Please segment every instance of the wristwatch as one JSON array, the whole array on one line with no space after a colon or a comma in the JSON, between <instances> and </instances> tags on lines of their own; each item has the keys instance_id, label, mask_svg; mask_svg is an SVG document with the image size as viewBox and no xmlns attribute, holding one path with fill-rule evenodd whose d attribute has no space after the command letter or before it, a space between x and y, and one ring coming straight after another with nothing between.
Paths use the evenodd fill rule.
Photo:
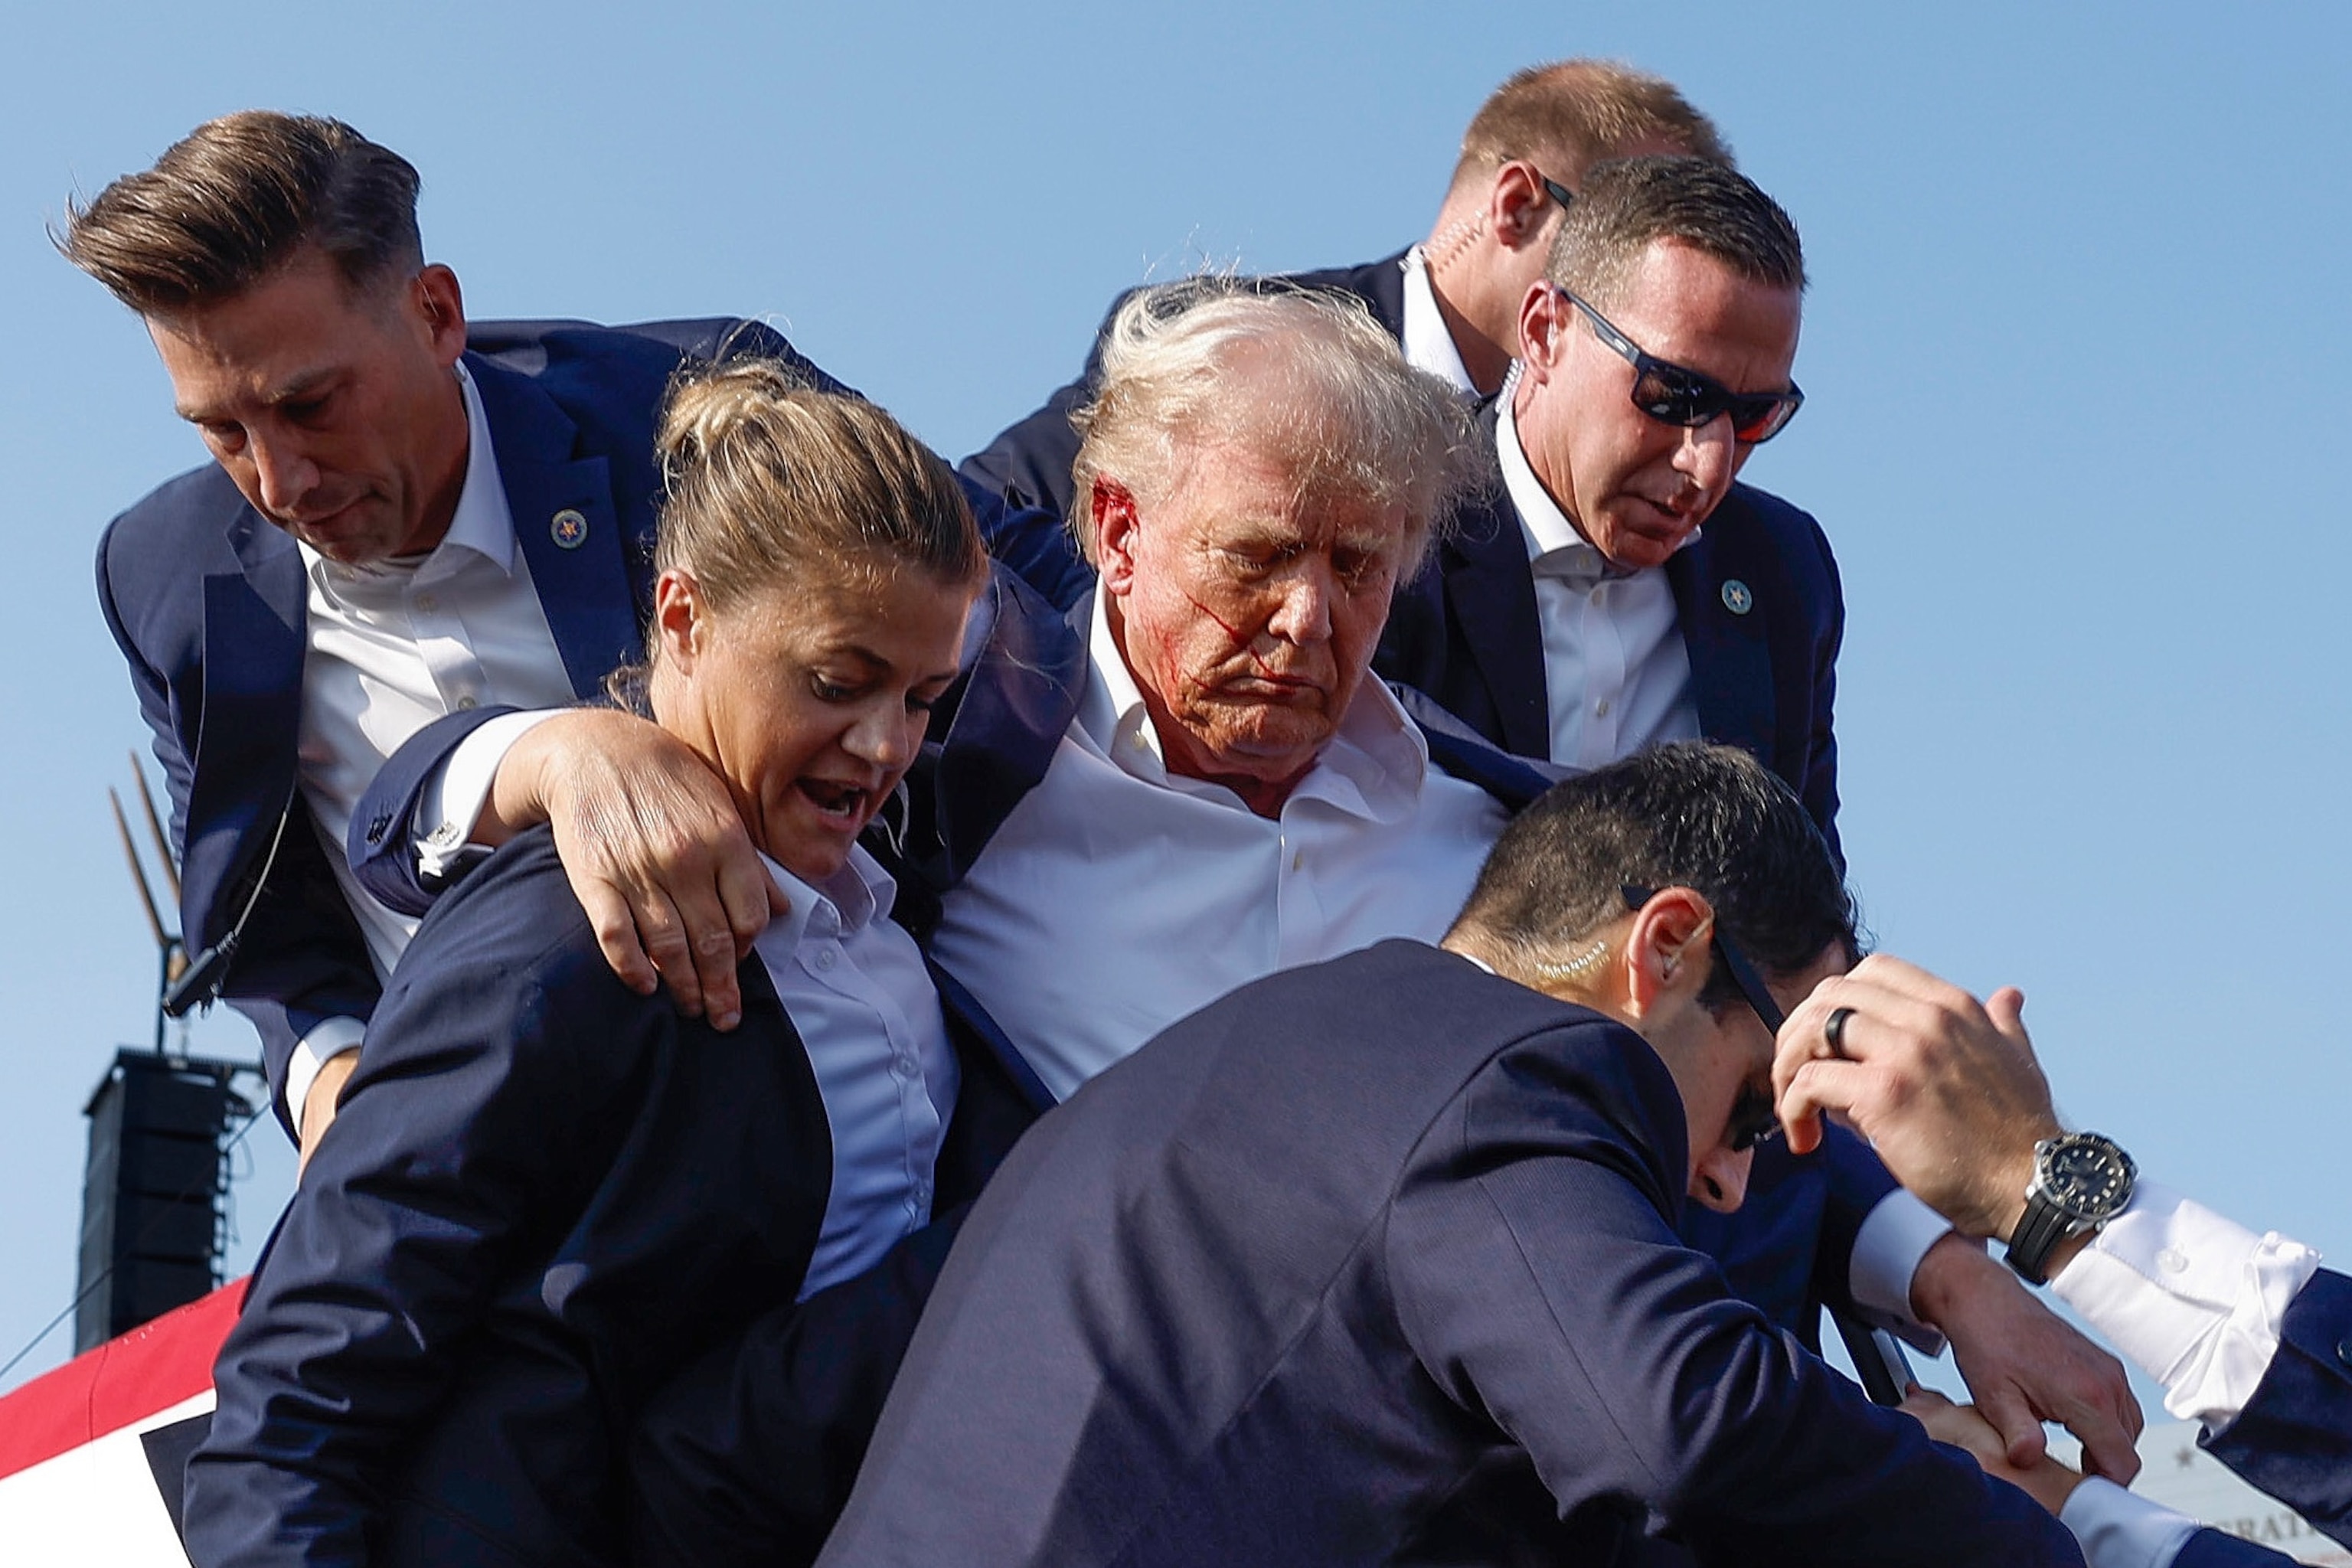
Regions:
<instances>
[{"instance_id":1,"label":"wristwatch","mask_svg":"<svg viewBox=\"0 0 2352 1568\"><path fill-rule=\"evenodd\" d=\"M2038 1142L2035 1147L2035 1173L2027 1192L2023 1215L2013 1230L2005 1260L2025 1281L2037 1286L2046 1283L2048 1258L2063 1239L2099 1227L2123 1209L2132 1196L2137 1173L2133 1161L2118 1144L2098 1133L2076 1132Z\"/></svg>"}]
</instances>

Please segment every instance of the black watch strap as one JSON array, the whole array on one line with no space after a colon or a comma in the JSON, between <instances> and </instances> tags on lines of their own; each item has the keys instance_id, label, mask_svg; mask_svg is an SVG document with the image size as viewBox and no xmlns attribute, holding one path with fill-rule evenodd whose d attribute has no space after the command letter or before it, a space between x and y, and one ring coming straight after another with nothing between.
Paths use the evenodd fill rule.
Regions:
<instances>
[{"instance_id":1,"label":"black watch strap","mask_svg":"<svg viewBox=\"0 0 2352 1568\"><path fill-rule=\"evenodd\" d=\"M2005 1255L2006 1263L2023 1279L2036 1287L2047 1284L2047 1265L2053 1250L2072 1230L2067 1215L2038 1192L2029 1194L2023 1214L2014 1229Z\"/></svg>"}]
</instances>

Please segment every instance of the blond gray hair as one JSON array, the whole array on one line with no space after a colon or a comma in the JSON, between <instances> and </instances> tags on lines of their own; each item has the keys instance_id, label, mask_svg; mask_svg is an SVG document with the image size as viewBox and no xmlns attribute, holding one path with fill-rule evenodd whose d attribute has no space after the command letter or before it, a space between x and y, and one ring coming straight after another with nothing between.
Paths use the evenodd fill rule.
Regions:
<instances>
[{"instance_id":1,"label":"blond gray hair","mask_svg":"<svg viewBox=\"0 0 2352 1568\"><path fill-rule=\"evenodd\" d=\"M1108 480L1148 500L1166 497L1202 448L1236 446L1282 463L1300 488L1402 511L1406 521L1399 574L1411 576L1476 468L1466 403L1448 383L1407 365L1397 342L1353 296L1306 289L1271 280L1203 277L1136 292L1117 311L1104 339L1096 393L1073 416L1080 436L1068 521L1089 561L1095 558L1089 504L1097 479Z\"/></svg>"}]
</instances>

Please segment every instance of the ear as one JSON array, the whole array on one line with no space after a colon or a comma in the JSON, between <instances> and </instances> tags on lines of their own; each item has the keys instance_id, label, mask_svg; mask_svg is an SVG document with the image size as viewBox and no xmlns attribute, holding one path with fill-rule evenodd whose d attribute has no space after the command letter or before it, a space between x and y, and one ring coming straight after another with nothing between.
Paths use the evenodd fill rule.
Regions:
<instances>
[{"instance_id":1,"label":"ear","mask_svg":"<svg viewBox=\"0 0 2352 1568\"><path fill-rule=\"evenodd\" d=\"M655 584L651 651L679 675L691 675L697 658L708 644L708 615L700 598L698 584L688 571L678 568L665 569Z\"/></svg>"},{"instance_id":2,"label":"ear","mask_svg":"<svg viewBox=\"0 0 2352 1568\"><path fill-rule=\"evenodd\" d=\"M454 365L465 349L467 331L461 291L456 274L447 266L436 263L425 266L410 283L412 302L428 331L436 358L445 369Z\"/></svg>"},{"instance_id":3,"label":"ear","mask_svg":"<svg viewBox=\"0 0 2352 1568\"><path fill-rule=\"evenodd\" d=\"M1519 314L1520 357L1526 377L1536 382L1547 381L1558 373L1566 350L1574 310L1558 286L1540 279L1530 286L1522 302Z\"/></svg>"},{"instance_id":4,"label":"ear","mask_svg":"<svg viewBox=\"0 0 2352 1568\"><path fill-rule=\"evenodd\" d=\"M1621 953L1628 1014L1638 1021L1670 998L1695 996L1706 978L1706 947L1713 930L1713 911L1705 898L1694 889L1675 886L1655 893L1635 915Z\"/></svg>"},{"instance_id":5,"label":"ear","mask_svg":"<svg viewBox=\"0 0 2352 1568\"><path fill-rule=\"evenodd\" d=\"M1116 480L1097 474L1092 481L1088 502L1088 522L1095 542L1095 555L1105 591L1122 599L1132 590L1140 525L1132 492Z\"/></svg>"},{"instance_id":6,"label":"ear","mask_svg":"<svg viewBox=\"0 0 2352 1568\"><path fill-rule=\"evenodd\" d=\"M1516 159L1501 166L1490 186L1486 205L1487 228L1499 243L1510 249L1520 249L1539 243L1548 243L1550 223L1560 209L1545 190L1534 163Z\"/></svg>"}]
</instances>

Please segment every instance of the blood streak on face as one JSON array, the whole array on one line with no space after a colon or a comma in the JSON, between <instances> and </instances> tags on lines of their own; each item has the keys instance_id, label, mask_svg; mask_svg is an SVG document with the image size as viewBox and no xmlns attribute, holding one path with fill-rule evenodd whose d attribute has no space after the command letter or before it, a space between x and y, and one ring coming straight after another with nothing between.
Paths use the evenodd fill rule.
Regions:
<instances>
[{"instance_id":1,"label":"blood streak on face","mask_svg":"<svg viewBox=\"0 0 2352 1568\"><path fill-rule=\"evenodd\" d=\"M1103 480L1092 503L1110 624L1155 726L1171 772L1226 784L1262 814L1274 815L1329 740L1363 680L1386 616L1407 527L1403 510L1297 482L1291 467L1234 444L1218 444L1192 453L1166 494L1146 500Z\"/></svg>"}]
</instances>

